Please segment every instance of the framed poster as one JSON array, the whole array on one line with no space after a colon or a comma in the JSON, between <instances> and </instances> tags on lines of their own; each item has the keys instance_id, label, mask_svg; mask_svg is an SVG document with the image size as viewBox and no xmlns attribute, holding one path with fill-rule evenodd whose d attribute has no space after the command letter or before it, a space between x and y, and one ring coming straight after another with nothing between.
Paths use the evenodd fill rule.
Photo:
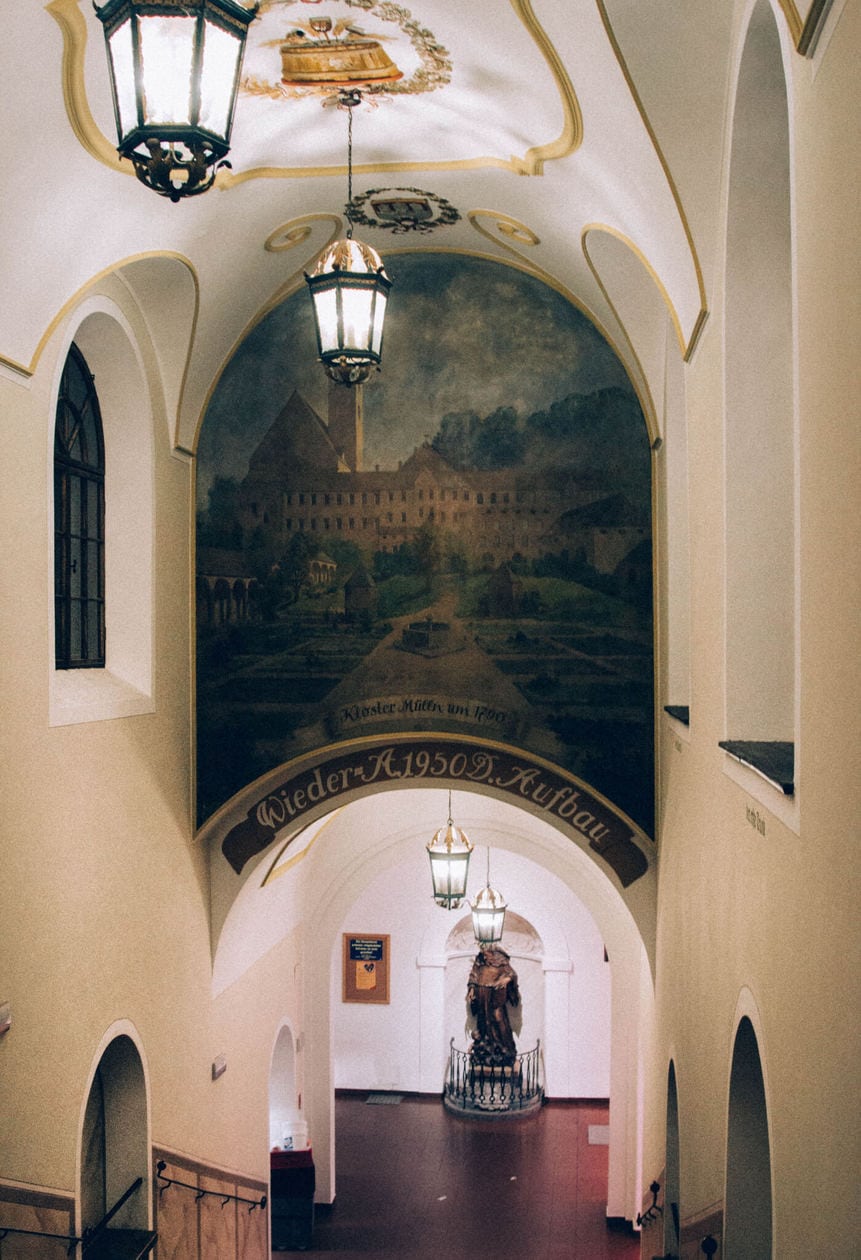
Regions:
<instances>
[{"instance_id":1,"label":"framed poster","mask_svg":"<svg viewBox=\"0 0 861 1260\"><path fill-rule=\"evenodd\" d=\"M388 1004L389 1000L389 935L378 935L343 933L343 1001L348 1002Z\"/></svg>"}]
</instances>

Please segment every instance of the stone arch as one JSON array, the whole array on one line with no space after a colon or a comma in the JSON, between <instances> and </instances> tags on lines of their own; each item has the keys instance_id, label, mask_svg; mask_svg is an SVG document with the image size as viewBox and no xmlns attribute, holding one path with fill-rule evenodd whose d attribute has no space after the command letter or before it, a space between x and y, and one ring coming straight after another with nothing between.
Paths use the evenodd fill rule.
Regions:
<instances>
[{"instance_id":1,"label":"stone arch","mask_svg":"<svg viewBox=\"0 0 861 1260\"><path fill-rule=\"evenodd\" d=\"M666 1153L665 1162L663 1231L664 1235L664 1253L677 1255L680 1247L681 1191L680 1135L678 1095L675 1061L671 1059L668 1067L666 1113Z\"/></svg>"},{"instance_id":2,"label":"stone arch","mask_svg":"<svg viewBox=\"0 0 861 1260\"><path fill-rule=\"evenodd\" d=\"M427 894L424 846L445 807L444 781L425 785L438 791L414 791L415 783L400 784L401 802L394 793L357 796L290 839L250 860L236 902L218 936L214 965L214 985L222 993L290 931L314 924L304 964L305 1022L303 1027L304 1099L322 1199L335 1193L333 1093L335 1085L336 1023L343 1019L340 971L343 932L381 929L374 908L407 897L404 871L419 871L415 895L408 895L409 906L429 907L435 934L420 947L418 974L413 956L400 958L402 991L409 990L414 1020L416 1004L442 1010L445 941L451 923ZM610 1020L613 1049L608 1091L611 1098L611 1151L608 1211L632 1217L639 1208L638 1111L637 1075L651 1017L653 990L646 948L624 888L566 836L554 821L510 808L513 803L458 784L454 804L459 816L493 846L495 864L506 851L516 860L536 863L536 876L554 875L587 909L597 926L597 950L603 966L602 939L611 961ZM445 1053L443 1030L437 1026L433 1045L424 1046L416 1031L409 1044L414 1058L422 1044L421 1056L411 1070L421 1091L438 1092ZM545 934L541 889L522 877L516 882L524 916ZM554 955L552 985L568 987L570 973ZM377 1063L387 1070L393 1047L383 1034ZM375 1038L390 1015L388 1006L376 1008ZM339 1037L354 1057L360 1047L348 1030ZM547 938L557 956L562 943ZM379 890L394 878L388 897ZM636 881L645 888L651 877Z\"/></svg>"},{"instance_id":3,"label":"stone arch","mask_svg":"<svg viewBox=\"0 0 861 1260\"><path fill-rule=\"evenodd\" d=\"M726 229L725 368L726 740L754 742L794 741L798 706L795 483L796 443L794 367L794 295L792 185L792 132L788 80L778 21L768 0L751 3L736 71L730 141Z\"/></svg>"},{"instance_id":4,"label":"stone arch","mask_svg":"<svg viewBox=\"0 0 861 1260\"><path fill-rule=\"evenodd\" d=\"M72 341L79 347L94 378L100 406L105 446L105 573L107 629L105 670L51 671L51 723L57 725L151 711L153 702L154 598L154 464L159 385L147 362L147 335L123 286L108 277L99 291L89 293L75 308L57 340L57 356L48 412L52 419L63 366ZM48 492L49 516L53 516L53 477L51 473ZM53 422L49 427L50 454L46 465L53 467Z\"/></svg>"},{"instance_id":5,"label":"stone arch","mask_svg":"<svg viewBox=\"0 0 861 1260\"><path fill-rule=\"evenodd\" d=\"M215 952L222 927L253 860L270 851L283 850L308 824L327 815L336 806L371 795L411 787L469 790L514 803L533 816L546 819L592 858L613 883L637 923L649 960L654 959L656 874L654 846L632 820L584 782L548 762L501 743L428 732L370 737L311 752L266 774L236 795L204 825L200 834L209 851L212 897L212 944Z\"/></svg>"},{"instance_id":6,"label":"stone arch","mask_svg":"<svg viewBox=\"0 0 861 1260\"><path fill-rule=\"evenodd\" d=\"M82 1232L93 1228L127 1191L132 1192L111 1222L111 1229L147 1229L151 1225L149 1095L145 1063L136 1030L128 1021L120 1021L108 1030L94 1059L80 1119L79 1168L80 1223Z\"/></svg>"},{"instance_id":7,"label":"stone arch","mask_svg":"<svg viewBox=\"0 0 861 1260\"><path fill-rule=\"evenodd\" d=\"M270 1147L280 1146L291 1150L288 1140L297 1149L304 1147L307 1128L302 1119L301 1102L301 1078L297 1040L289 1021L284 1021L278 1031L272 1051L269 1080L269 1105Z\"/></svg>"},{"instance_id":8,"label":"stone arch","mask_svg":"<svg viewBox=\"0 0 861 1260\"><path fill-rule=\"evenodd\" d=\"M773 1200L769 1112L763 1066L758 1039L750 1016L745 1014L740 1017L735 1033L730 1071L727 1131L724 1236L724 1253L736 1260L756 1260L773 1254Z\"/></svg>"}]
</instances>

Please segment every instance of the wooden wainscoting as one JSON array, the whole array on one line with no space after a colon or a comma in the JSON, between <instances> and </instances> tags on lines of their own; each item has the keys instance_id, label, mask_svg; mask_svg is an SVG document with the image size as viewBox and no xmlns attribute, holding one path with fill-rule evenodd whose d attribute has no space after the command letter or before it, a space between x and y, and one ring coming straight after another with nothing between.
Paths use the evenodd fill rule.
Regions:
<instances>
[{"instance_id":1,"label":"wooden wainscoting","mask_svg":"<svg viewBox=\"0 0 861 1260\"><path fill-rule=\"evenodd\" d=\"M74 1196L57 1191L48 1191L40 1188L11 1185L0 1182L0 1226L62 1235L67 1238L76 1234ZM68 1244L52 1239L9 1234L2 1243L2 1260L55 1260L60 1260L68 1254Z\"/></svg>"},{"instance_id":2,"label":"wooden wainscoting","mask_svg":"<svg viewBox=\"0 0 861 1260\"><path fill-rule=\"evenodd\" d=\"M268 1260L268 1207L250 1209L249 1205L229 1196L258 1201L269 1193L268 1185L262 1181L223 1171L165 1150L153 1149L154 1226L158 1233L157 1260L205 1260L211 1256L222 1260ZM196 1192L184 1186L171 1185L164 1189L157 1170L160 1161L164 1161L162 1177L211 1192L198 1198Z\"/></svg>"}]
</instances>

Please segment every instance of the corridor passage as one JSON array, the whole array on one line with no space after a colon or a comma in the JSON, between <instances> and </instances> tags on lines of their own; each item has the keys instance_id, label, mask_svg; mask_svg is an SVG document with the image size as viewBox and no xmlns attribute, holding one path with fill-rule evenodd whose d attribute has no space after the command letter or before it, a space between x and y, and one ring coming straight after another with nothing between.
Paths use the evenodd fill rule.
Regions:
<instances>
[{"instance_id":1,"label":"corridor passage","mask_svg":"<svg viewBox=\"0 0 861 1260\"><path fill-rule=\"evenodd\" d=\"M317 1208L312 1254L319 1260L329 1257L400 1257L424 1260L638 1260L640 1239L624 1224L609 1229L605 1218L608 1146L599 1143L609 1119L607 1106L558 1102L547 1104L537 1116L500 1122L461 1119L445 1112L440 1099L405 1097L399 1103L366 1101L391 1096L360 1094L336 1099L337 1194L334 1208Z\"/></svg>"}]
</instances>

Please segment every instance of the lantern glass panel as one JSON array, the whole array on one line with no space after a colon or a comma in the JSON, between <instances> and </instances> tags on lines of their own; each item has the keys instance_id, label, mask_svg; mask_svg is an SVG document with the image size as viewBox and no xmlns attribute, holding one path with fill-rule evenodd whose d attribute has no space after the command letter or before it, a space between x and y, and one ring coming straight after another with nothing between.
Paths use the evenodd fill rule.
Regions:
<instances>
[{"instance_id":1,"label":"lantern glass panel","mask_svg":"<svg viewBox=\"0 0 861 1260\"><path fill-rule=\"evenodd\" d=\"M313 291L313 298L316 310L321 354L334 353L339 349L338 326L338 309L337 290L333 287L322 289L316 287Z\"/></svg>"},{"instance_id":2,"label":"lantern glass panel","mask_svg":"<svg viewBox=\"0 0 861 1260\"><path fill-rule=\"evenodd\" d=\"M192 124L192 77L197 19L193 16L140 15L140 43L144 90L144 126L172 125L187 126Z\"/></svg>"},{"instance_id":3,"label":"lantern glass panel","mask_svg":"<svg viewBox=\"0 0 861 1260\"><path fill-rule=\"evenodd\" d=\"M505 914L505 908L487 908L477 909L473 906L472 913L474 935L480 943L490 944L502 939Z\"/></svg>"},{"instance_id":4,"label":"lantern glass panel","mask_svg":"<svg viewBox=\"0 0 861 1260\"><path fill-rule=\"evenodd\" d=\"M452 908L456 908L460 901L465 895L470 853L449 854L431 853L430 856L434 894L435 898L444 904L452 903Z\"/></svg>"},{"instance_id":5,"label":"lantern glass panel","mask_svg":"<svg viewBox=\"0 0 861 1260\"><path fill-rule=\"evenodd\" d=\"M352 350L367 351L371 340L371 322L373 298L373 290L364 287L358 288L346 284L342 289L343 335L343 349L348 352Z\"/></svg>"},{"instance_id":6,"label":"lantern glass panel","mask_svg":"<svg viewBox=\"0 0 861 1260\"><path fill-rule=\"evenodd\" d=\"M131 20L127 19L119 25L111 36L109 45L116 95L120 141L138 125Z\"/></svg>"},{"instance_id":7,"label":"lantern glass panel","mask_svg":"<svg viewBox=\"0 0 861 1260\"><path fill-rule=\"evenodd\" d=\"M201 75L199 126L212 134L226 139L230 128L233 92L243 42L230 32L209 22L206 27Z\"/></svg>"},{"instance_id":8,"label":"lantern glass panel","mask_svg":"<svg viewBox=\"0 0 861 1260\"><path fill-rule=\"evenodd\" d=\"M374 323L373 336L371 348L373 353L380 358L381 354L381 347L387 300L387 294L381 290L376 293L376 301L374 309Z\"/></svg>"}]
</instances>

